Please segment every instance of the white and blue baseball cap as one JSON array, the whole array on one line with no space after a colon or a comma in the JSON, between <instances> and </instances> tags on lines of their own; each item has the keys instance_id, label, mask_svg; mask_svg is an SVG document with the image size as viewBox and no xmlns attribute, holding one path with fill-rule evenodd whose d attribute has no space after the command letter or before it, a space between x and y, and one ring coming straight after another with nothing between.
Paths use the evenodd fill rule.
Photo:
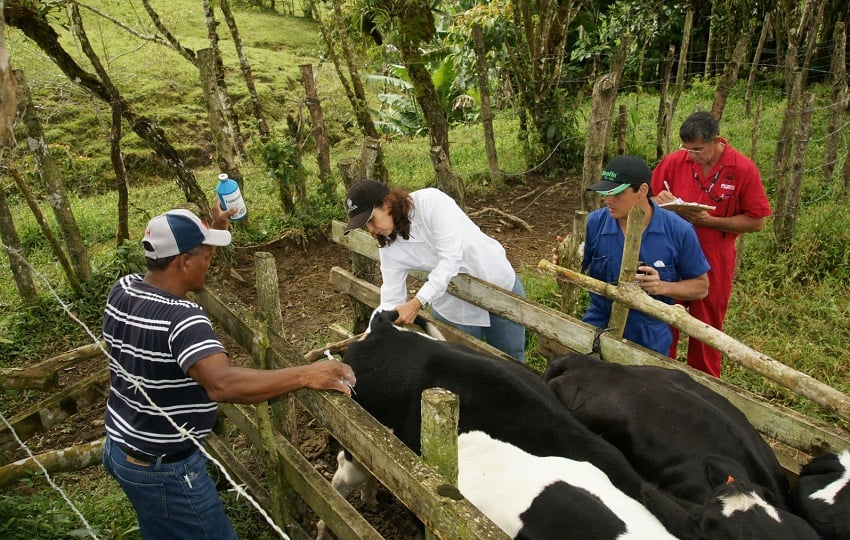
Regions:
<instances>
[{"instance_id":1,"label":"white and blue baseball cap","mask_svg":"<svg viewBox=\"0 0 850 540\"><path fill-rule=\"evenodd\" d=\"M146 257L152 259L161 259L185 253L202 244L214 246L225 246L230 244L233 235L227 230L211 229L198 217L191 211L184 209L174 209L166 212L151 219L148 223L142 243Z\"/></svg>"}]
</instances>

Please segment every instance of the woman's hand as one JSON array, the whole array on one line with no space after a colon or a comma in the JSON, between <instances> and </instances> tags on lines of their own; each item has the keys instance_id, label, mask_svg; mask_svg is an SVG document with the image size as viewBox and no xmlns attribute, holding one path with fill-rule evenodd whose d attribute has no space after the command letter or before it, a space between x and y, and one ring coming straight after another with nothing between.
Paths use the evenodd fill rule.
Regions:
<instances>
[{"instance_id":1,"label":"woman's hand","mask_svg":"<svg viewBox=\"0 0 850 540\"><path fill-rule=\"evenodd\" d=\"M412 324L422 307L420 301L415 297L403 304L399 305L394 308L399 314L398 318L393 322L397 325L401 325Z\"/></svg>"}]
</instances>

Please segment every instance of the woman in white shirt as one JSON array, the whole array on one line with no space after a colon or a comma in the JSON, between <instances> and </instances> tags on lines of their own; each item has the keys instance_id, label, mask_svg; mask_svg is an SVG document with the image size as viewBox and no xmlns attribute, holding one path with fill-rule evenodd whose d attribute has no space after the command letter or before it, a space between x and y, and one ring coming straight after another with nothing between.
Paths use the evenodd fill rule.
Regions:
<instances>
[{"instance_id":1,"label":"woman in white shirt","mask_svg":"<svg viewBox=\"0 0 850 540\"><path fill-rule=\"evenodd\" d=\"M378 240L382 278L380 310L398 310L397 324L412 323L421 308L431 305L433 316L485 341L522 362L525 358L525 327L446 293L450 280L459 273L465 273L524 297L524 289L499 242L483 233L450 196L433 187L410 192L370 180L363 180L352 185L347 194L346 205L349 221L345 231L363 227ZM407 275L410 270L420 270L429 272L427 281L411 300L407 298Z\"/></svg>"}]
</instances>

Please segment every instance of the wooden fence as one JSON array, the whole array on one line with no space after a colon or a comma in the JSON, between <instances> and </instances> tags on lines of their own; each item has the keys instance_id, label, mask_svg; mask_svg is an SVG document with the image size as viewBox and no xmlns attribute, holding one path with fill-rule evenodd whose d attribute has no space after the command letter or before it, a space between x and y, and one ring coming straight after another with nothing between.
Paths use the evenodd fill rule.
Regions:
<instances>
[{"instance_id":1,"label":"wooden fence","mask_svg":"<svg viewBox=\"0 0 850 540\"><path fill-rule=\"evenodd\" d=\"M589 352L596 338L605 360L634 365L653 365L682 370L697 381L729 399L769 441L783 466L793 475L811 456L850 448L850 433L821 423L608 333L598 335L595 328L567 315L463 274L453 279L448 292L536 331L539 341L547 345L543 352L547 357L571 350ZM383 483L439 539L506 539L506 535L453 489L446 489L450 483L410 450L352 400L338 393L298 390L292 395L304 408ZM283 398L270 407L221 404L221 411L260 452L266 465L265 483L253 477L215 435L207 439L207 448L256 499L291 538L304 539L312 537L299 523L305 503L341 538L381 538L380 534L341 496L283 434L293 429L288 420ZM207 290L193 297L230 336L253 357L255 365L270 368L303 365L308 361L275 331L280 319L267 311L258 321L256 306L245 306L226 292ZM336 289L371 308L379 305L379 287L340 267L330 270L330 281ZM608 295L633 308L644 308L640 295L555 267L563 276L597 293ZM343 235L343 223L333 223L333 240L364 258L377 259L378 255L374 239L360 230ZM439 326L448 339L509 360L503 353L449 326L424 315ZM59 419L63 414L49 403L18 419L14 424L22 433L35 416L55 416ZM823 405L843 415L850 398L832 391ZM751 354L743 344L729 345L724 333L719 342L732 362L741 354ZM105 373L96 375L98 385L82 385L102 399ZM820 384L800 374L787 380L803 380L812 388ZM258 283L276 283L276 276L265 275L262 280L258 269ZM274 263L266 253L263 266L274 269ZM278 295L258 292L258 302ZM540 266L552 272L546 260ZM85 393L84 402L92 398Z\"/></svg>"},{"instance_id":2,"label":"wooden fence","mask_svg":"<svg viewBox=\"0 0 850 540\"><path fill-rule=\"evenodd\" d=\"M757 430L769 439L782 464L794 474L811 456L850 448L850 433L823 424L787 408L774 404L741 388L690 368L671 359L625 340L605 333L598 336L600 351L606 360L631 365L653 365L682 370L697 381L727 398L743 412ZM589 352L597 335L597 329L579 320L552 309L522 298L467 275L460 275L453 279L449 287L450 293L499 315L524 325L549 344L548 357L568 350ZM346 271L336 268L331 271L331 281L337 289L350 294L363 302L373 306L378 305L379 289L354 278ZM378 258L376 242L364 231L353 231L345 236L342 223L334 222L332 232L334 241L361 255L374 259ZM827 408L844 416L844 411L850 410L850 397L829 388L829 400L824 404ZM723 336L724 342L735 342L738 347L727 347L724 351L731 361L740 361L743 353L749 354L752 350L719 331L713 330ZM614 286L597 282L598 288L594 291L611 297L620 294ZM806 381L808 385L817 386L822 384L796 371L796 376L789 379ZM592 287L595 280L578 278L583 287ZM683 311L677 317L696 321ZM756 352L760 359L776 361ZM798 387L790 387L791 392L800 393ZM624 295L619 295L618 301L627 301ZM540 266L548 268L543 260Z\"/></svg>"},{"instance_id":3,"label":"wooden fence","mask_svg":"<svg viewBox=\"0 0 850 540\"><path fill-rule=\"evenodd\" d=\"M653 365L682 370L694 379L732 401L771 444L783 466L793 475L814 455L850 448L850 433L823 424L618 337L604 333L598 336L595 328L569 316L466 275L458 275L449 286L450 293L527 327L547 346L547 357L569 350L589 352L596 338L605 360L634 365ZM448 482L351 400L337 393L300 390L293 395L342 445L352 452L398 499L423 521L436 538L505 538L505 534L466 500L445 495L456 491L444 489ZM222 412L259 448L272 458L285 485L266 490L244 471L232 471L266 503L272 491L285 500L285 508L296 509L303 500L342 538L381 538L378 532L352 508L281 434L263 435L264 411L253 407L222 405ZM194 297L226 331L262 365L272 368L305 364L303 354L255 319L253 310L222 293L202 292ZM373 308L379 304L379 288L344 269L334 267L329 280L336 289L350 295L353 299ZM333 223L333 240L363 257L375 260L379 257L374 239L360 230L343 235L343 223ZM577 280L581 285L635 307L644 307L616 287ZM504 357L502 353L441 323L437 323L449 339ZM290 510L278 515L294 538L306 537L307 533L296 526L296 511ZM841 394L832 397L826 408L843 412L850 398ZM733 362L747 347L727 347L726 353ZM227 453L213 438L212 451ZM553 271L541 260L542 268ZM425 274L413 275L424 280Z\"/></svg>"}]
</instances>

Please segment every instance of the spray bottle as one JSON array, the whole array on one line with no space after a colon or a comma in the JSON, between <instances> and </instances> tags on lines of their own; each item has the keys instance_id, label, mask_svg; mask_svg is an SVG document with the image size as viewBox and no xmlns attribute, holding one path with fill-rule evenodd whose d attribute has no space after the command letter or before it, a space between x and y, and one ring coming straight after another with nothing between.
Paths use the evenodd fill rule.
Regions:
<instances>
[{"instance_id":1,"label":"spray bottle","mask_svg":"<svg viewBox=\"0 0 850 540\"><path fill-rule=\"evenodd\" d=\"M216 192L218 196L223 210L227 210L231 208L237 208L236 212L229 219L235 221L243 219L247 216L247 208L238 185L236 181L229 178L225 172L219 175L219 182L216 188Z\"/></svg>"}]
</instances>

